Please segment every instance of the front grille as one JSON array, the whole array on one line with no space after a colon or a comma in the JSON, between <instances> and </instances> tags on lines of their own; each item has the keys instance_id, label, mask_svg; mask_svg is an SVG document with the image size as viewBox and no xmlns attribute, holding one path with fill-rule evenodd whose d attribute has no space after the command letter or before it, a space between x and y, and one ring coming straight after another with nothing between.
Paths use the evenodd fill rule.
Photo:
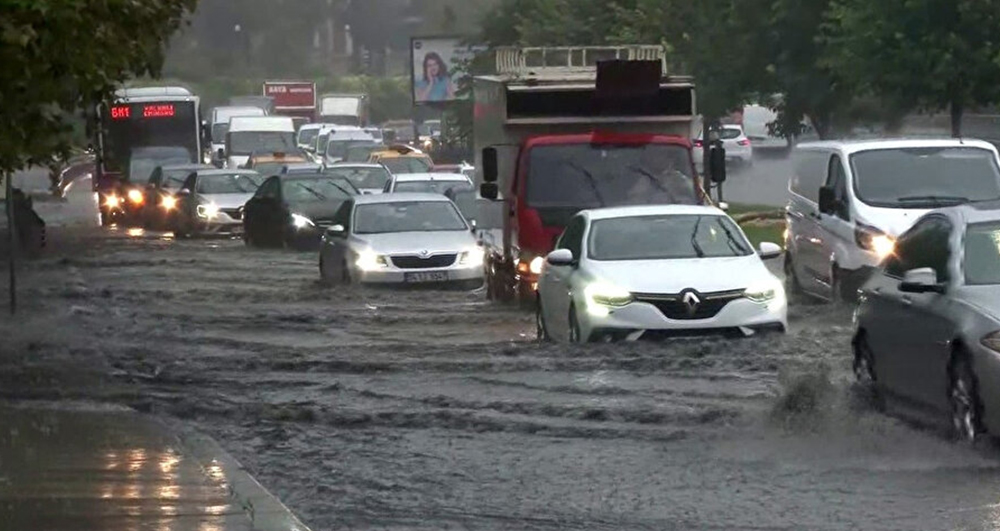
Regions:
<instances>
[{"instance_id":1,"label":"front grille","mask_svg":"<svg viewBox=\"0 0 1000 531\"><path fill-rule=\"evenodd\" d=\"M234 209L224 209L220 210L234 220L242 220L243 210L242 208L238 208Z\"/></svg>"},{"instance_id":2,"label":"front grille","mask_svg":"<svg viewBox=\"0 0 1000 531\"><path fill-rule=\"evenodd\" d=\"M426 257L413 255L401 256L391 256L392 264L401 269L423 269L447 267L453 265L457 259L457 254L439 254Z\"/></svg>"},{"instance_id":3,"label":"front grille","mask_svg":"<svg viewBox=\"0 0 1000 531\"><path fill-rule=\"evenodd\" d=\"M726 305L735 300L742 298L745 290L740 289L720 292L700 293L691 290L676 294L645 294L639 293L633 294L636 301L652 304L667 318L673 320L695 320L708 319L716 316ZM700 302L692 307L683 299L688 291L693 292Z\"/></svg>"}]
</instances>

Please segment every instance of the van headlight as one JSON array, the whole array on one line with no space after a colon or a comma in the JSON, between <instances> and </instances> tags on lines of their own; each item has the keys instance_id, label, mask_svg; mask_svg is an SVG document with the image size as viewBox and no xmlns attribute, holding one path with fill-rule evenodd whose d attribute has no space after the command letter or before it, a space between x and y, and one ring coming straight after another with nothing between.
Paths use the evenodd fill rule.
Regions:
<instances>
[{"instance_id":1,"label":"van headlight","mask_svg":"<svg viewBox=\"0 0 1000 531\"><path fill-rule=\"evenodd\" d=\"M198 216L202 218L211 220L215 218L219 214L219 210L218 206L213 203L203 204L197 206L196 211Z\"/></svg>"},{"instance_id":2,"label":"van headlight","mask_svg":"<svg viewBox=\"0 0 1000 531\"><path fill-rule=\"evenodd\" d=\"M473 247L459 254L458 264L461 266L474 267L479 267L483 266L485 253L481 247Z\"/></svg>"},{"instance_id":3,"label":"van headlight","mask_svg":"<svg viewBox=\"0 0 1000 531\"><path fill-rule=\"evenodd\" d=\"M295 213L291 214L291 218L293 226L297 229L304 229L310 227L315 227L315 223L310 219L300 214Z\"/></svg>"},{"instance_id":4,"label":"van headlight","mask_svg":"<svg viewBox=\"0 0 1000 531\"><path fill-rule=\"evenodd\" d=\"M884 231L858 222L855 232L855 240L858 246L863 249L872 252L881 260L892 254L895 248L895 239L888 235Z\"/></svg>"},{"instance_id":5,"label":"van headlight","mask_svg":"<svg viewBox=\"0 0 1000 531\"><path fill-rule=\"evenodd\" d=\"M756 303L770 303L783 300L785 295L783 285L776 278L771 280L755 283L745 290L744 297Z\"/></svg>"},{"instance_id":6,"label":"van headlight","mask_svg":"<svg viewBox=\"0 0 1000 531\"><path fill-rule=\"evenodd\" d=\"M604 316L608 314L608 308L617 308L625 306L634 301L632 294L628 291L612 284L601 282L595 282L585 287L584 291L588 312L595 315Z\"/></svg>"},{"instance_id":7,"label":"van headlight","mask_svg":"<svg viewBox=\"0 0 1000 531\"><path fill-rule=\"evenodd\" d=\"M357 267L363 271L373 271L387 268L388 266L387 260L385 255L381 255L371 250L366 250L359 253L356 263Z\"/></svg>"}]
</instances>

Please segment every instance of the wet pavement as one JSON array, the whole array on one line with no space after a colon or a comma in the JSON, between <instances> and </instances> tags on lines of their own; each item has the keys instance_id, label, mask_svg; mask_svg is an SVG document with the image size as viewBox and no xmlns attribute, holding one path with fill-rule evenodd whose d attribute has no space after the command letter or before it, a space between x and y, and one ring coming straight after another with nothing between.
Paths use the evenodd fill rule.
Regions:
<instances>
[{"instance_id":1,"label":"wet pavement","mask_svg":"<svg viewBox=\"0 0 1000 531\"><path fill-rule=\"evenodd\" d=\"M36 262L25 276L26 311L17 326L0 324L0 399L81 400L124 405L165 421L183 423L211 436L313 529L793 529L828 530L997 529L1000 525L1000 453L993 445L975 449L952 443L935 428L920 427L874 410L850 384L850 311L801 303L791 308L789 335L763 338L575 346L535 342L532 315L485 301L481 293L370 290L320 285L315 254L246 249L241 242L223 239L174 241L168 234L119 231L79 241L73 252Z\"/></svg>"}]
</instances>

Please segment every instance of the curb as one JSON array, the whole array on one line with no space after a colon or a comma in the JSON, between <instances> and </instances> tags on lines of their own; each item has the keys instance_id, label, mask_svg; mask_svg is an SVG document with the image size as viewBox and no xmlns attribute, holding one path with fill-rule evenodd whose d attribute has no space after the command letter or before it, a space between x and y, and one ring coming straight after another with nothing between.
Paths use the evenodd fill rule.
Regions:
<instances>
[{"instance_id":1,"label":"curb","mask_svg":"<svg viewBox=\"0 0 1000 531\"><path fill-rule=\"evenodd\" d=\"M297 516L247 472L244 467L212 438L174 419L158 419L174 432L185 450L194 458L209 477L218 476L220 469L225 478L229 494L248 516L255 531L312 531Z\"/></svg>"}]
</instances>

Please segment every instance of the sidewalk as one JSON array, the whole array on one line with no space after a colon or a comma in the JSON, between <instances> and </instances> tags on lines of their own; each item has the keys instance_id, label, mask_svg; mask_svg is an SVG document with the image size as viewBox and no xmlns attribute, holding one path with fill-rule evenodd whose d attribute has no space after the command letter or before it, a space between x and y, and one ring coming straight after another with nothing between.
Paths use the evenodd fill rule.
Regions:
<instances>
[{"instance_id":1,"label":"sidewalk","mask_svg":"<svg viewBox=\"0 0 1000 531\"><path fill-rule=\"evenodd\" d=\"M169 425L130 410L90 404L60 403L17 407L0 404L0 528L5 530L72 531L309 531L295 516L254 480L212 440L176 425Z\"/></svg>"}]
</instances>

